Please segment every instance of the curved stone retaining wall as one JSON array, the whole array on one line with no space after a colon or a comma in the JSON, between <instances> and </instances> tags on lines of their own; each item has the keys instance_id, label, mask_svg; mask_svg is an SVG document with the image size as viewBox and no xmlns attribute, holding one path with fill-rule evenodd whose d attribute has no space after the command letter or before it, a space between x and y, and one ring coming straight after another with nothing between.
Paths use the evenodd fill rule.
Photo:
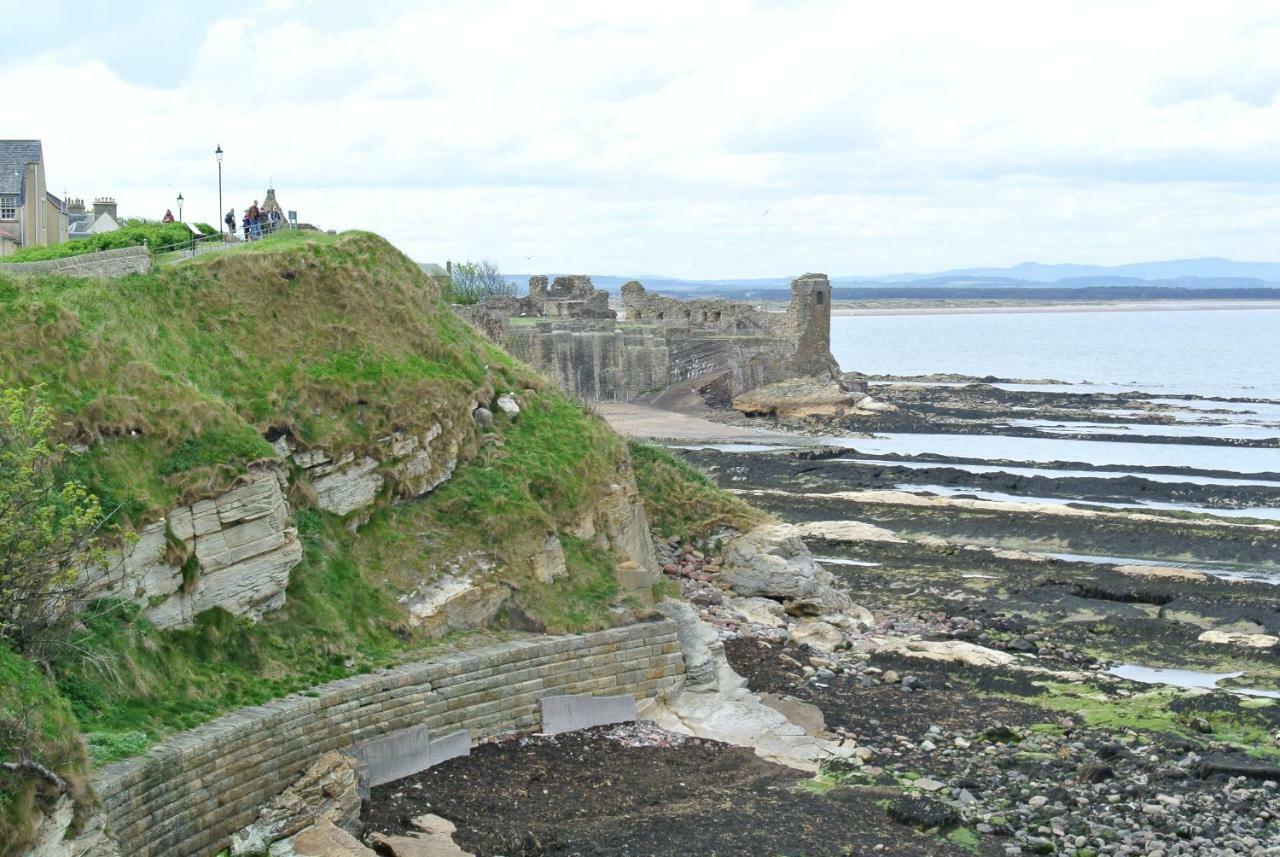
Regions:
<instances>
[{"instance_id":1,"label":"curved stone retaining wall","mask_svg":"<svg viewBox=\"0 0 1280 857\"><path fill-rule=\"evenodd\" d=\"M307 692L239 711L172 738L140 757L108 765L96 773L93 784L125 854L146 857L157 855L213 855L227 845L230 835L255 819L259 804L281 792L321 753L415 725L426 725L433 734L468 728L474 741L514 730L530 730L538 724L538 698L556 693L628 694L647 699L675 686L685 671L673 621L661 620L579 635L546 637L505 643L328 683Z\"/></svg>"}]
</instances>

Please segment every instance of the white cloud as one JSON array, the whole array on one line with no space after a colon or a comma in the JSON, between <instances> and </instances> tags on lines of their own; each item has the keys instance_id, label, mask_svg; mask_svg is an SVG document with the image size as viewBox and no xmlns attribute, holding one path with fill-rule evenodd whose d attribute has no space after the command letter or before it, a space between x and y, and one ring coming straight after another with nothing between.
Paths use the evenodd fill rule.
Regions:
<instances>
[{"instance_id":1,"label":"white cloud","mask_svg":"<svg viewBox=\"0 0 1280 857\"><path fill-rule=\"evenodd\" d=\"M1216 8L1192 2L970 3L745 2L623 4L505 2L380 5L378 15L352 15L328 4L276 3L240 6L209 22L172 78L140 80L146 57L95 51L72 17L59 44L35 45L0 69L6 88L5 135L44 138L56 191L117 195L128 213L159 215L181 190L191 215L212 221L218 207L213 145L226 149L225 204L241 209L273 179L285 204L322 226L374 228L421 260L489 256L511 271L566 270L699 276L776 275L805 270L862 273L1041 260L1109 263L1186 255L1272 256L1280 128L1280 16L1261 1Z\"/></svg>"}]
</instances>

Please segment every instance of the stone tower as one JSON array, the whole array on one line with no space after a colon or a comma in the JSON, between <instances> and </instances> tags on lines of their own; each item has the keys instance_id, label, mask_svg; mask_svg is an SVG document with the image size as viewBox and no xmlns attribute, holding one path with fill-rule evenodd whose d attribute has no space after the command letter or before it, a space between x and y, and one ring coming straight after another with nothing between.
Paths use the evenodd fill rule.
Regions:
<instances>
[{"instance_id":1,"label":"stone tower","mask_svg":"<svg viewBox=\"0 0 1280 857\"><path fill-rule=\"evenodd\" d=\"M791 360L796 371L804 375L825 376L831 377L838 372L838 365L830 353L830 318L831 287L827 275L818 273L807 273L793 280L791 286L792 297L788 310L788 322L796 346Z\"/></svg>"},{"instance_id":2,"label":"stone tower","mask_svg":"<svg viewBox=\"0 0 1280 857\"><path fill-rule=\"evenodd\" d=\"M275 191L273 187L269 187L266 192L260 211L265 214L274 212L281 221L285 220L285 214L277 200Z\"/></svg>"}]
</instances>

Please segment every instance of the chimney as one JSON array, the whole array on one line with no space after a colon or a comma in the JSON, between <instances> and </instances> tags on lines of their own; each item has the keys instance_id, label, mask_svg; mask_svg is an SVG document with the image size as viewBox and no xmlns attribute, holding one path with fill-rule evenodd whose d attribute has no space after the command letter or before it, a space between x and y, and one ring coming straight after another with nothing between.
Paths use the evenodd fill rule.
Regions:
<instances>
[{"instance_id":1,"label":"chimney","mask_svg":"<svg viewBox=\"0 0 1280 857\"><path fill-rule=\"evenodd\" d=\"M82 198L72 198L67 200L66 206L68 214L84 214L86 211L84 201Z\"/></svg>"},{"instance_id":2,"label":"chimney","mask_svg":"<svg viewBox=\"0 0 1280 857\"><path fill-rule=\"evenodd\" d=\"M118 220L117 211L117 204L113 197L103 197L94 199L93 214L95 220L104 213L110 214L112 218Z\"/></svg>"}]
</instances>

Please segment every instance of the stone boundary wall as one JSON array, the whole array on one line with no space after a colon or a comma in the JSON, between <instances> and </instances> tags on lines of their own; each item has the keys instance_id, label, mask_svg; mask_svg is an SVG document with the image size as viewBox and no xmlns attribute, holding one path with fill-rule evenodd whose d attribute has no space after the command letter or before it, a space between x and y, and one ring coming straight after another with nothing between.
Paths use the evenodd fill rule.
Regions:
<instances>
[{"instance_id":1,"label":"stone boundary wall","mask_svg":"<svg viewBox=\"0 0 1280 857\"><path fill-rule=\"evenodd\" d=\"M261 803L283 791L320 754L415 725L425 725L435 735L468 728L474 741L508 732L535 729L539 722L538 699L557 694L629 695L649 699L676 686L685 671L673 621L661 620L579 635L553 636L508 642L327 683L306 692L236 712L172 738L142 756L109 765L96 772L92 782L124 854L140 857L213 855L226 846L232 834L255 819Z\"/></svg>"},{"instance_id":2,"label":"stone boundary wall","mask_svg":"<svg viewBox=\"0 0 1280 857\"><path fill-rule=\"evenodd\" d=\"M56 259L24 263L0 263L0 274L58 274L79 277L117 278L137 273L144 274L152 270L149 250L145 245L113 249Z\"/></svg>"}]
</instances>

